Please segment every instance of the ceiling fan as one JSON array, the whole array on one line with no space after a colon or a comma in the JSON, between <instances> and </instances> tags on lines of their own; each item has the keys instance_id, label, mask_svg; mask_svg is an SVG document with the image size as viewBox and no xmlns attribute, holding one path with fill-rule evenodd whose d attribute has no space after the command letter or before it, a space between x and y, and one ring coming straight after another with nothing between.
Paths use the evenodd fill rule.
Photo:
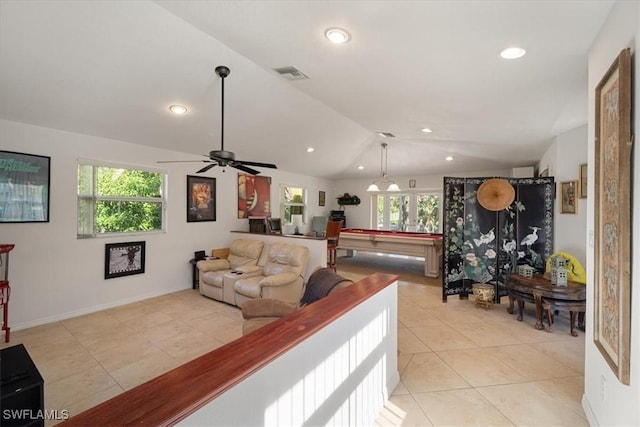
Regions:
<instances>
[{"instance_id":1,"label":"ceiling fan","mask_svg":"<svg viewBox=\"0 0 640 427\"><path fill-rule=\"evenodd\" d=\"M222 88L221 97L221 150L211 150L208 155L204 155L209 160L186 160L158 161L158 163L196 162L210 163L195 173L203 173L216 166L224 167L229 166L242 171L253 175L257 175L261 172L247 166L252 166L277 169L276 164L238 160L235 157L235 153L224 150L224 80L230 73L230 69L225 66L219 66L215 68L215 72L221 79Z\"/></svg>"}]
</instances>

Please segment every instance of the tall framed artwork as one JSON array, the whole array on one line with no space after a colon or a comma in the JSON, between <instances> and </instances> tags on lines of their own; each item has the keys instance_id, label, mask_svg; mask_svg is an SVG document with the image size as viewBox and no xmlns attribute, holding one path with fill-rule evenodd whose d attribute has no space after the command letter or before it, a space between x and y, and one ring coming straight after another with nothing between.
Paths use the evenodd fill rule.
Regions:
<instances>
[{"instance_id":1,"label":"tall framed artwork","mask_svg":"<svg viewBox=\"0 0 640 427\"><path fill-rule=\"evenodd\" d=\"M585 164L581 164L579 167L579 189L580 187L579 196L581 198L587 198L588 178L588 166L585 162Z\"/></svg>"},{"instance_id":2,"label":"tall framed artwork","mask_svg":"<svg viewBox=\"0 0 640 427\"><path fill-rule=\"evenodd\" d=\"M216 178L187 175L187 222L191 222L216 221Z\"/></svg>"},{"instance_id":3,"label":"tall framed artwork","mask_svg":"<svg viewBox=\"0 0 640 427\"><path fill-rule=\"evenodd\" d=\"M49 222L50 178L50 157L7 151L0 151L0 223Z\"/></svg>"},{"instance_id":4,"label":"tall framed artwork","mask_svg":"<svg viewBox=\"0 0 640 427\"><path fill-rule=\"evenodd\" d=\"M238 173L238 218L248 218L252 216L263 217L271 217L270 203L271 177L251 175L250 174Z\"/></svg>"},{"instance_id":5,"label":"tall framed artwork","mask_svg":"<svg viewBox=\"0 0 640 427\"><path fill-rule=\"evenodd\" d=\"M577 199L578 181L566 181L560 183L561 192L561 198L560 213L565 214L577 214L578 210Z\"/></svg>"},{"instance_id":6,"label":"tall framed artwork","mask_svg":"<svg viewBox=\"0 0 640 427\"><path fill-rule=\"evenodd\" d=\"M630 363L631 279L630 275L631 261L631 152L632 148L631 129L631 55L628 47L620 53L596 87L595 96L595 108L594 223L595 230L594 249L594 343L621 383L628 385L630 380Z\"/></svg>"}]
</instances>

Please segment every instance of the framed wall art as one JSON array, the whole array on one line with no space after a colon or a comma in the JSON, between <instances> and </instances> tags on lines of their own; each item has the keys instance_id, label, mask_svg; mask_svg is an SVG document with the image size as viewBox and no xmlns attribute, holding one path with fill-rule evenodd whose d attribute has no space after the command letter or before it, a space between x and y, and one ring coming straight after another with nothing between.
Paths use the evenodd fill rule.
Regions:
<instances>
[{"instance_id":1,"label":"framed wall art","mask_svg":"<svg viewBox=\"0 0 640 427\"><path fill-rule=\"evenodd\" d=\"M271 217L270 204L270 197L271 177L250 175L251 174L238 173L238 218L249 218L250 216L267 217Z\"/></svg>"},{"instance_id":2,"label":"framed wall art","mask_svg":"<svg viewBox=\"0 0 640 427\"><path fill-rule=\"evenodd\" d=\"M191 222L216 221L216 178L187 175L187 222Z\"/></svg>"},{"instance_id":3,"label":"framed wall art","mask_svg":"<svg viewBox=\"0 0 640 427\"><path fill-rule=\"evenodd\" d=\"M632 148L631 129L631 60L630 49L624 49L615 60L597 86L595 92L595 162L593 174L594 184L594 311L594 343L621 383L628 385L630 380L630 361L631 279L630 275L631 263L631 152Z\"/></svg>"},{"instance_id":4,"label":"framed wall art","mask_svg":"<svg viewBox=\"0 0 640 427\"><path fill-rule=\"evenodd\" d=\"M326 200L326 195L325 191L319 191L319 199L318 205L322 207L325 206Z\"/></svg>"},{"instance_id":5,"label":"framed wall art","mask_svg":"<svg viewBox=\"0 0 640 427\"><path fill-rule=\"evenodd\" d=\"M136 242L129 242L109 244L105 244L105 279L109 279L119 277L144 273L145 269L145 241L138 241Z\"/></svg>"},{"instance_id":6,"label":"framed wall art","mask_svg":"<svg viewBox=\"0 0 640 427\"><path fill-rule=\"evenodd\" d=\"M0 223L49 222L50 180L50 157L7 151L0 151Z\"/></svg>"},{"instance_id":7,"label":"framed wall art","mask_svg":"<svg viewBox=\"0 0 640 427\"><path fill-rule=\"evenodd\" d=\"M579 168L579 197L582 198L587 198L588 173L588 168L586 162L585 164L581 164Z\"/></svg>"},{"instance_id":8,"label":"framed wall art","mask_svg":"<svg viewBox=\"0 0 640 427\"><path fill-rule=\"evenodd\" d=\"M560 183L561 192L561 198L560 213L567 214L577 214L578 208L577 203L577 199L578 181L566 181Z\"/></svg>"}]
</instances>

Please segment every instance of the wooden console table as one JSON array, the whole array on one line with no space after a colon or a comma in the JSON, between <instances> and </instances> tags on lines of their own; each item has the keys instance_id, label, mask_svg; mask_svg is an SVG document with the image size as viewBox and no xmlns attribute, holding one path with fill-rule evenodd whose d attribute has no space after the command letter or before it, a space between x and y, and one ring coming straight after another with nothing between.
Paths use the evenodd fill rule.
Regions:
<instances>
[{"instance_id":1,"label":"wooden console table","mask_svg":"<svg viewBox=\"0 0 640 427\"><path fill-rule=\"evenodd\" d=\"M546 330L550 332L552 319L550 311L554 308L562 308L570 310L571 328L571 336L577 336L575 329L576 312L584 314L586 307L586 286L569 280L567 286L557 286L552 284L549 275L535 275L529 278L516 274L508 274L505 283L509 298L509 306L506 310L512 315L514 311L514 301L518 302L519 313L517 319L521 321L525 301L535 303L536 319L535 328L539 330L544 329L543 320L543 313L546 312L549 325Z\"/></svg>"}]
</instances>

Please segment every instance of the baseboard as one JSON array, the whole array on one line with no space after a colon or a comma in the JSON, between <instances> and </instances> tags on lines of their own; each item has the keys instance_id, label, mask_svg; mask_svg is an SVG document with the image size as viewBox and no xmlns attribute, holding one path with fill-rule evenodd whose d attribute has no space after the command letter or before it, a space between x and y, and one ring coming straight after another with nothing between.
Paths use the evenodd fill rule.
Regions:
<instances>
[{"instance_id":1,"label":"baseboard","mask_svg":"<svg viewBox=\"0 0 640 427\"><path fill-rule=\"evenodd\" d=\"M47 317L41 318L26 322L15 324L10 324L11 330L13 332L63 320L88 314L128 304L167 294L191 288L186 288L182 286L178 288L165 289L145 294L119 300L107 303L58 314Z\"/></svg>"},{"instance_id":2,"label":"baseboard","mask_svg":"<svg viewBox=\"0 0 640 427\"><path fill-rule=\"evenodd\" d=\"M592 410L588 400L586 394L583 394L582 401L582 407L586 417L589 425L592 426L599 426L599 424Z\"/></svg>"}]
</instances>

